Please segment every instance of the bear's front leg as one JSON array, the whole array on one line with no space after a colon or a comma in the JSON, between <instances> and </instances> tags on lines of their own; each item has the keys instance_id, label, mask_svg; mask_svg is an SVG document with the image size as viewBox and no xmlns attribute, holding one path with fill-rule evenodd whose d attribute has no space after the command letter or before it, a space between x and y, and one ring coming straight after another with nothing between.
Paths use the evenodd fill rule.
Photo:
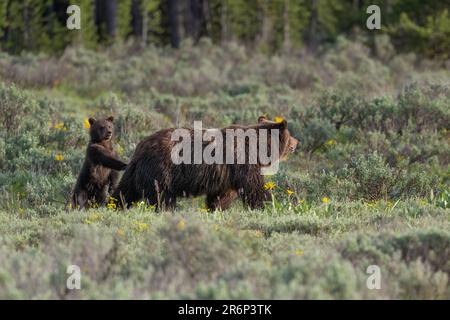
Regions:
<instances>
[{"instance_id":1,"label":"bear's front leg","mask_svg":"<svg viewBox=\"0 0 450 320\"><path fill-rule=\"evenodd\" d=\"M111 170L111 171L108 178L109 182L108 191L110 195L113 195L117 187L119 178L119 172L115 170Z\"/></svg>"},{"instance_id":2,"label":"bear's front leg","mask_svg":"<svg viewBox=\"0 0 450 320\"><path fill-rule=\"evenodd\" d=\"M256 209L260 209L264 208L264 203L267 199L267 195L265 191L263 190L258 190L251 188L253 189L246 189L242 190L241 196L244 204L245 205L251 209L255 210Z\"/></svg>"},{"instance_id":3,"label":"bear's front leg","mask_svg":"<svg viewBox=\"0 0 450 320\"><path fill-rule=\"evenodd\" d=\"M247 177L247 178L239 189L240 194L243 202L246 206L252 209L260 209L264 207L264 202L270 199L270 195L267 190L264 190L264 181L262 176L258 173Z\"/></svg>"},{"instance_id":4,"label":"bear's front leg","mask_svg":"<svg viewBox=\"0 0 450 320\"><path fill-rule=\"evenodd\" d=\"M162 206L163 206L163 210L175 210L176 208L176 196L170 192L165 191L167 192L162 192L160 201Z\"/></svg>"},{"instance_id":5,"label":"bear's front leg","mask_svg":"<svg viewBox=\"0 0 450 320\"><path fill-rule=\"evenodd\" d=\"M97 207L101 207L105 205L106 205L107 195L107 187L104 187L104 188L97 190L94 193L91 202L92 203L91 207L95 208Z\"/></svg>"}]
</instances>

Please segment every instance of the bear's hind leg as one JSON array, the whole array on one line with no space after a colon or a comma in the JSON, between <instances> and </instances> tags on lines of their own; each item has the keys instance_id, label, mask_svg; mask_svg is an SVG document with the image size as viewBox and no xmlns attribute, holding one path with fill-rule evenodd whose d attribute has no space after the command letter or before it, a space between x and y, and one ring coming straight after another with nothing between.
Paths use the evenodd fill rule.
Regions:
<instances>
[{"instance_id":1,"label":"bear's hind leg","mask_svg":"<svg viewBox=\"0 0 450 320\"><path fill-rule=\"evenodd\" d=\"M86 192L82 191L80 192L74 193L72 197L71 208L74 209L82 209L85 207L87 200L87 196Z\"/></svg>"},{"instance_id":2,"label":"bear's hind leg","mask_svg":"<svg viewBox=\"0 0 450 320\"><path fill-rule=\"evenodd\" d=\"M94 198L94 203L95 203L99 206L97 207L101 207L105 205L106 205L107 199L107 197L106 188L105 188L101 190L98 190L95 194L93 198Z\"/></svg>"},{"instance_id":3,"label":"bear's hind leg","mask_svg":"<svg viewBox=\"0 0 450 320\"><path fill-rule=\"evenodd\" d=\"M223 211L229 208L238 195L236 191L234 190L229 190L219 195L215 194L208 194L206 199L206 203L207 207L210 211L220 210Z\"/></svg>"}]
</instances>

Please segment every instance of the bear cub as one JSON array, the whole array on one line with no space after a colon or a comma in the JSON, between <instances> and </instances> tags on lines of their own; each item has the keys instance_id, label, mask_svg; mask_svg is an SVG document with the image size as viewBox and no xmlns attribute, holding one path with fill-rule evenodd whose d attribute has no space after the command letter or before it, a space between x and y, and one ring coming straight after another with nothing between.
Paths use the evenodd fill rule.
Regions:
<instances>
[{"instance_id":1,"label":"bear cub","mask_svg":"<svg viewBox=\"0 0 450 320\"><path fill-rule=\"evenodd\" d=\"M94 207L106 204L107 193L112 194L117 185L119 173L118 171L126 169L127 164L118 159L118 153L113 149L112 140L114 132L113 116L105 119L97 120L89 117L90 129L90 141L87 148L85 161L79 174L71 199L71 207L74 209L80 209Z\"/></svg>"}]
</instances>

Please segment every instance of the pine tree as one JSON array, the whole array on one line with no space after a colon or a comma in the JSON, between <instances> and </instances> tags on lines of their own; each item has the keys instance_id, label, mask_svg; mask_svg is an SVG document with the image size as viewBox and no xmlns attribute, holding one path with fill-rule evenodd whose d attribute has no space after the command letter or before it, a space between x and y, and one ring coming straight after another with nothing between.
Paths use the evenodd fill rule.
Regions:
<instances>
[{"instance_id":1,"label":"pine tree","mask_svg":"<svg viewBox=\"0 0 450 320\"><path fill-rule=\"evenodd\" d=\"M4 47L8 50L12 52L19 52L23 47L23 37L24 27L22 15L22 8L23 4L18 2L12 1L8 1L6 8L6 18L4 23L5 29L5 42Z\"/></svg>"},{"instance_id":2,"label":"pine tree","mask_svg":"<svg viewBox=\"0 0 450 320\"><path fill-rule=\"evenodd\" d=\"M239 40L245 43L249 44L253 44L262 27L261 12L262 9L259 0L227 0L227 19L226 23L228 24L227 29L229 33L230 40Z\"/></svg>"},{"instance_id":3,"label":"pine tree","mask_svg":"<svg viewBox=\"0 0 450 320\"><path fill-rule=\"evenodd\" d=\"M0 48L2 48L4 43L5 39L7 24L7 9L9 0L5 0L0 3Z\"/></svg>"},{"instance_id":4,"label":"pine tree","mask_svg":"<svg viewBox=\"0 0 450 320\"><path fill-rule=\"evenodd\" d=\"M142 41L144 45L148 43L160 44L164 43L164 29L162 26L162 15L161 0L142 0L141 7L143 18Z\"/></svg>"},{"instance_id":5,"label":"pine tree","mask_svg":"<svg viewBox=\"0 0 450 320\"><path fill-rule=\"evenodd\" d=\"M95 22L95 6L94 1L88 0L78 0L76 1L71 1L71 4L79 5L81 12L81 30L67 30L68 36L70 37L69 33L73 33L73 43L84 46L88 48L96 48L98 39L97 28Z\"/></svg>"},{"instance_id":6,"label":"pine tree","mask_svg":"<svg viewBox=\"0 0 450 320\"><path fill-rule=\"evenodd\" d=\"M57 0L49 1L49 3L46 12L44 15L44 32L46 33L46 37L42 45L42 49L49 53L57 53L61 52L64 48L72 42L73 33L68 30L66 26L68 15L66 11L69 3L65 3Z\"/></svg>"},{"instance_id":7,"label":"pine tree","mask_svg":"<svg viewBox=\"0 0 450 320\"><path fill-rule=\"evenodd\" d=\"M282 49L289 51L290 49L300 47L303 42L303 33L306 28L309 13L304 1L300 0L295 1L289 0L265 0L261 2L263 10L263 18L262 29L260 39L260 45L264 51L275 52Z\"/></svg>"},{"instance_id":8,"label":"pine tree","mask_svg":"<svg viewBox=\"0 0 450 320\"><path fill-rule=\"evenodd\" d=\"M131 12L132 0L120 0L118 4L117 13L117 38L121 40L125 39L130 33L132 29L131 24Z\"/></svg>"},{"instance_id":9,"label":"pine tree","mask_svg":"<svg viewBox=\"0 0 450 320\"><path fill-rule=\"evenodd\" d=\"M45 14L48 9L51 9L51 0L28 0L23 2L24 6L22 10L24 14L24 48L28 50L35 51L45 50L43 51L51 50L52 44L48 30L46 30L46 20Z\"/></svg>"}]
</instances>

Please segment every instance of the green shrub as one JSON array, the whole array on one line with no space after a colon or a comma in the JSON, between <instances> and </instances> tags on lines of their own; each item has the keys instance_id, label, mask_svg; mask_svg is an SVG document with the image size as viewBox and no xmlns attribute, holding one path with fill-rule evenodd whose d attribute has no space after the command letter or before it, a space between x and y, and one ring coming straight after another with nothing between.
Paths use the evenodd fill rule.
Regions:
<instances>
[{"instance_id":1,"label":"green shrub","mask_svg":"<svg viewBox=\"0 0 450 320\"><path fill-rule=\"evenodd\" d=\"M376 152L375 152L366 156L360 156L352 160L352 162L346 167L342 169L340 173L345 179L349 179L354 182L361 197L362 197L368 200L375 200L387 197L393 186L396 178L394 169L392 168L386 163L384 158Z\"/></svg>"}]
</instances>

